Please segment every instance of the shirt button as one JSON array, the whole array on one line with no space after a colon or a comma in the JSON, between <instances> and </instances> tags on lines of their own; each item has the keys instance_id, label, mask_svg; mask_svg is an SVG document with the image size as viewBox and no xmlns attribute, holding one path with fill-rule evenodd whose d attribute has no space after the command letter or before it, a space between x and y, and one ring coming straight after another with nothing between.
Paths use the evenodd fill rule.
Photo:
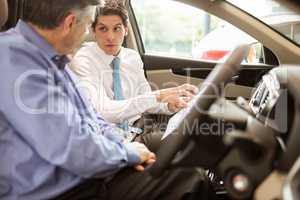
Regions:
<instances>
[{"instance_id":1,"label":"shirt button","mask_svg":"<svg viewBox=\"0 0 300 200\"><path fill-rule=\"evenodd\" d=\"M60 58L57 54L55 57L54 55L54 60L58 61L59 59L60 61Z\"/></svg>"}]
</instances>

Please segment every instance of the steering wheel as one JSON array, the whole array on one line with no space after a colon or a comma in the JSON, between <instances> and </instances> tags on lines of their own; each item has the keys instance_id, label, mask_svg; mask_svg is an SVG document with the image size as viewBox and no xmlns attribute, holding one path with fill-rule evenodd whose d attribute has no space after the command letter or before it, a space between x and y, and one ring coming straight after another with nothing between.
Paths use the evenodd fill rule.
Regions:
<instances>
[{"instance_id":1,"label":"steering wheel","mask_svg":"<svg viewBox=\"0 0 300 200\"><path fill-rule=\"evenodd\" d=\"M236 48L227 59L223 64L220 64L215 67L203 83L195 100L191 106L183 113L183 117L178 121L178 125L176 129L171 132L162 142L160 147L157 153L157 159L155 163L147 168L147 170L151 175L155 176L159 176L163 173L165 169L169 167L175 156L182 148L186 144L190 141L192 133L187 133L188 127L192 127L195 119L200 123L204 122L206 117L204 113L210 108L210 106L219 98L216 94L216 89L219 89L231 80L232 77L237 73L240 68L240 64L246 56L249 50L249 45L241 45ZM210 98L207 98L209 94Z\"/></svg>"}]
</instances>

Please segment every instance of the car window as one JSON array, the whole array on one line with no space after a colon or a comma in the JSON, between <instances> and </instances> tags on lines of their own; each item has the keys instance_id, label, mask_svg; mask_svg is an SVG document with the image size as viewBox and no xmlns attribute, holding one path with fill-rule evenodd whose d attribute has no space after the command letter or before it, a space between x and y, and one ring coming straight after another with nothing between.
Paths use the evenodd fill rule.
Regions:
<instances>
[{"instance_id":1,"label":"car window","mask_svg":"<svg viewBox=\"0 0 300 200\"><path fill-rule=\"evenodd\" d=\"M176 1L168 0L162 0L158 1L148 0L132 0L131 3L141 35L146 55L149 54L163 56L170 56L213 61L223 61L236 46L240 44L257 44L256 40L247 34L221 19L197 8ZM252 57L246 60L247 62L256 63L263 62L259 57L260 53L256 51L258 45L254 45ZM224 36L226 33L226 39Z\"/></svg>"}]
</instances>

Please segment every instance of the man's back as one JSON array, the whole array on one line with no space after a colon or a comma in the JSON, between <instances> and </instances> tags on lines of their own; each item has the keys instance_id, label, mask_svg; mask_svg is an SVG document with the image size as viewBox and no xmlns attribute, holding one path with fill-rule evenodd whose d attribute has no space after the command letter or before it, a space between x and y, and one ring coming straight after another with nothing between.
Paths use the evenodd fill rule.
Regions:
<instances>
[{"instance_id":1,"label":"man's back","mask_svg":"<svg viewBox=\"0 0 300 200\"><path fill-rule=\"evenodd\" d=\"M53 179L54 184L56 178L62 178L60 174L55 175L56 171L55 167L49 165L29 144L35 141L24 137L25 132L30 135L31 128L35 127L34 122L25 117L25 115L31 115L25 111L38 111L38 109L34 109L39 100L36 88L30 89L26 88L26 76L35 75L38 71L37 70L47 72L41 68L46 64L41 65L37 65L38 62L46 62L43 54L17 31L12 28L9 32L1 33L0 38L1 54L0 52L1 68L1 80L0 89L1 93L0 112L0 152L2 152L0 169L1 183L0 196L4 195L5 198L18 198L11 195L21 192L26 200L31 196L26 196L25 192L31 192L31 190L43 190L43 182L47 179ZM61 187L56 187L56 192L62 192L67 187L71 187L80 182L80 179L74 177L71 173L67 176L65 172L65 178L71 180L70 185L66 185L63 181ZM46 142L49 140L48 136L43 135L43 127L41 127L39 137ZM24 113L24 117L20 118L19 113ZM25 106L23 99L30 104ZM45 197L37 195L36 199ZM46 188L52 188L49 184ZM49 194L54 191L49 190ZM29 95L32 99L28 99ZM32 57L27 56L32 54Z\"/></svg>"},{"instance_id":2,"label":"man's back","mask_svg":"<svg viewBox=\"0 0 300 200\"><path fill-rule=\"evenodd\" d=\"M66 63L66 58L57 55L53 48L25 23L20 21L16 28L1 34L0 38L1 54L0 52L1 68L0 90L2 95L0 105L0 151L2 155L0 159L0 197L6 199L47 199L62 193L80 183L83 179L91 177L97 173L99 177L106 177L114 173L124 166L138 163L139 159L130 145L126 146L121 142L121 138L116 135L112 127L97 116L89 108L80 92L75 87L74 78L67 68L62 68Z\"/></svg>"}]
</instances>

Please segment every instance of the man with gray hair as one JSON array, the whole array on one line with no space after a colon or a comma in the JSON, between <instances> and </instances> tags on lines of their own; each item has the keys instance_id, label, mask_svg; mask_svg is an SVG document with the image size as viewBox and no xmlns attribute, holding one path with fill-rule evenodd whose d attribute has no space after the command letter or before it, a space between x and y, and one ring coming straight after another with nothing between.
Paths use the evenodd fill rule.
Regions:
<instances>
[{"instance_id":1,"label":"man with gray hair","mask_svg":"<svg viewBox=\"0 0 300 200\"><path fill-rule=\"evenodd\" d=\"M1 68L0 89L1 93L0 110L0 199L40 200L45 199L61 199L65 200L94 199L154 199L161 198L178 199L196 185L202 177L192 169L167 173L162 178L154 179L145 172L136 171L132 168L121 170L125 167L133 167L138 170L143 170L143 166L155 162L155 155L144 144L137 142L124 143L124 136L117 134L115 126L106 122L96 114L75 84L76 78L67 66L69 61L66 55L72 52L80 43L91 22L94 15L95 6L99 4L99 0L27 0L25 5L24 16L14 28L0 34L0 51Z\"/></svg>"}]
</instances>

